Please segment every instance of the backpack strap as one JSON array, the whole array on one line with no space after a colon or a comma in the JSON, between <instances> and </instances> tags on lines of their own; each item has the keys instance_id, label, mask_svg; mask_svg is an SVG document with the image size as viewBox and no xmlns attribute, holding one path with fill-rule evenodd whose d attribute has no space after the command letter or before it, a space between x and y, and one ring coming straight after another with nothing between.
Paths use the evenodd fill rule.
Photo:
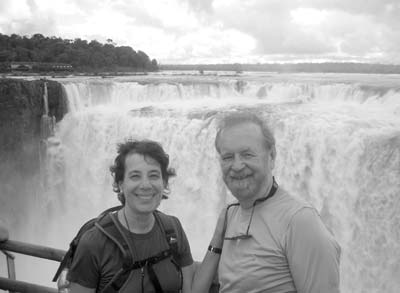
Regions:
<instances>
[{"instance_id":1,"label":"backpack strap","mask_svg":"<svg viewBox=\"0 0 400 293\"><path fill-rule=\"evenodd\" d=\"M64 268L68 268L71 264L78 244L80 239L85 232L94 226L96 222L103 218L103 217L109 213L116 211L122 208L123 206L121 205L119 206L115 206L108 209L102 212L99 216L88 221L81 227L77 234L71 242L68 250L61 261L59 266L54 276L52 282L56 282L59 277L59 276Z\"/></svg>"},{"instance_id":2,"label":"backpack strap","mask_svg":"<svg viewBox=\"0 0 400 293\"><path fill-rule=\"evenodd\" d=\"M182 270L178 262L179 256L178 247L178 243L177 228L176 223L177 219L175 217L167 215L157 210L154 213L155 218L158 222L161 228L165 235L167 243L169 246L169 251L171 252L172 258L171 260L179 272L180 276L180 288L184 287L183 286L183 277ZM150 271L148 275L151 275Z\"/></svg>"},{"instance_id":3,"label":"backpack strap","mask_svg":"<svg viewBox=\"0 0 400 293\"><path fill-rule=\"evenodd\" d=\"M94 226L118 246L123 256L123 262L122 267L101 292L106 293L117 292L124 284L128 278L132 270L137 269L147 269L149 273L149 277L157 292L162 292L161 286L155 273L152 266L164 259L172 256L172 262L180 272L181 278L181 288L183 283L182 271L180 267L177 263L178 255L178 243L176 223L176 219L161 212L156 210L154 214L156 221L164 235L169 248L150 258L140 261L133 262L133 253L130 248L127 237L118 224L113 212L120 210L124 206L115 206L104 211L97 217L86 222L80 229L70 244L67 252L64 256L54 277L52 282L56 281L64 268L68 268L71 264L80 239L85 232Z\"/></svg>"},{"instance_id":4,"label":"backpack strap","mask_svg":"<svg viewBox=\"0 0 400 293\"><path fill-rule=\"evenodd\" d=\"M116 216L109 212L109 216L104 218L102 221L96 222L95 226L111 240L115 243L120 250L123 256L123 261L122 266L105 287L101 292L106 293L118 292L119 290L124 284L128 278L132 269L131 268L133 261L133 252L129 246L127 237L117 222Z\"/></svg>"},{"instance_id":5,"label":"backpack strap","mask_svg":"<svg viewBox=\"0 0 400 293\"><path fill-rule=\"evenodd\" d=\"M154 213L155 218L165 235L166 240L169 247L170 248L175 262L179 258L178 247L178 241L177 230L175 222L175 218L172 216L167 215L157 210Z\"/></svg>"},{"instance_id":6,"label":"backpack strap","mask_svg":"<svg viewBox=\"0 0 400 293\"><path fill-rule=\"evenodd\" d=\"M109 213L108 217L101 221L95 222L95 226L112 241L115 243L122 253L123 257L123 263L122 268L127 267L133 262L133 258L132 251L130 251L130 247L128 243L128 240L125 234L117 223L117 220L114 214Z\"/></svg>"},{"instance_id":7,"label":"backpack strap","mask_svg":"<svg viewBox=\"0 0 400 293\"><path fill-rule=\"evenodd\" d=\"M156 221L164 235L169 248L149 258L139 261L133 261L132 250L131 252L127 237L120 227L114 215L112 213L108 218L112 220L113 227L108 227L109 222L103 223L96 222L96 226L119 247L122 252L124 257L123 266L114 276L102 291L102 293L107 293L118 292L127 280L132 270L141 269L142 273L142 282L143 282L144 270L147 269L151 283L152 283L157 293L162 292L163 291L157 276L152 266L157 263L171 256L173 264L174 264L180 273L181 279L180 287L182 288L183 282L182 272L180 267L176 261L178 254L178 245L176 229L173 217L164 214L156 210L154 214ZM142 291L143 289L143 283L142 284Z\"/></svg>"}]
</instances>

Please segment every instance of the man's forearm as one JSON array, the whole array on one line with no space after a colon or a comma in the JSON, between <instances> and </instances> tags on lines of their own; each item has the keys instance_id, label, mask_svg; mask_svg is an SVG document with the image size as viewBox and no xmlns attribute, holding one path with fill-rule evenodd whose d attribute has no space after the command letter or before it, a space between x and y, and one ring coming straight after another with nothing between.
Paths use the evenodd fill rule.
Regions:
<instances>
[{"instance_id":1,"label":"man's forearm","mask_svg":"<svg viewBox=\"0 0 400 293\"><path fill-rule=\"evenodd\" d=\"M201 293L208 292L217 274L217 270L219 262L220 255L208 250L202 262L198 265L193 278L192 287L192 293Z\"/></svg>"}]
</instances>

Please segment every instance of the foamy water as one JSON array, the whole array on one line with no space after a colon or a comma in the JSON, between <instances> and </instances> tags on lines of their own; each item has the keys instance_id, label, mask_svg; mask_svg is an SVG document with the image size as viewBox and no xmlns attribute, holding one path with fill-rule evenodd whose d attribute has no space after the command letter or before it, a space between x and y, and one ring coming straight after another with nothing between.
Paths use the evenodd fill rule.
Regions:
<instances>
[{"instance_id":1,"label":"foamy water","mask_svg":"<svg viewBox=\"0 0 400 293\"><path fill-rule=\"evenodd\" d=\"M400 235L398 227L400 223L400 75L314 75L246 74L239 76L213 75L168 75L160 73L147 76L102 79L98 78L74 78L62 80L69 102L70 111L57 126L56 137L49 151L47 181L54 184L47 184L45 193L39 192L30 199L33 210L24 216L29 220L30 230L17 232L16 236L22 240L66 249L70 240L84 221L95 216L104 209L118 203L111 187L112 181L108 169L116 153L115 144L128 137L153 139L161 142L171 157L171 164L179 175L171 181L171 197L162 203L160 209L179 217L189 238L194 259L201 260L211 237L219 210L232 199L222 182L214 146L215 121L220 113L244 108L259 113L269 122L275 133L278 151L275 173L278 183L296 196L306 199L316 206L327 226L332 230L342 247L342 292L398 292L400 288ZM35 271L35 265L24 263L20 275L46 284L51 277ZM56 265L51 265L43 271L51 270Z\"/></svg>"}]
</instances>

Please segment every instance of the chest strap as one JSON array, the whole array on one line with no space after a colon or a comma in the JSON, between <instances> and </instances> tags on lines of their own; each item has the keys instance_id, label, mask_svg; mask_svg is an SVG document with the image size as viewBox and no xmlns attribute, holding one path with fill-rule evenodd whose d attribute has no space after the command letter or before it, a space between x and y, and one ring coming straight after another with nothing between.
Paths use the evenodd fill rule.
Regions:
<instances>
[{"instance_id":1,"label":"chest strap","mask_svg":"<svg viewBox=\"0 0 400 293\"><path fill-rule=\"evenodd\" d=\"M170 249L169 249L158 253L158 254L148 258L140 261L136 261L133 263L124 265L123 269L126 270L132 270L144 268L146 266L151 265L151 266L171 256L172 254Z\"/></svg>"},{"instance_id":2,"label":"chest strap","mask_svg":"<svg viewBox=\"0 0 400 293\"><path fill-rule=\"evenodd\" d=\"M157 293L162 292L163 291L157 276L152 267L155 264L171 256L172 254L169 248L168 250L163 251L156 255L140 261L137 261L131 264L124 264L123 268L122 268L114 275L112 279L108 284L102 291L102 293L114 293L119 291L124 284L128 277L131 271L137 269L141 269L142 279L142 287L143 285L144 270L147 269L149 276L150 280L155 288Z\"/></svg>"},{"instance_id":3,"label":"chest strap","mask_svg":"<svg viewBox=\"0 0 400 293\"><path fill-rule=\"evenodd\" d=\"M176 266L181 275L180 285L182 289L182 276L181 269L174 259L177 254L177 243L176 234L173 228L165 229L163 222L159 219L159 215L156 211L155 217L166 237L167 242L170 248L146 259L133 262L132 256L130 255L128 241L125 235L116 222L114 215L109 214L111 221L103 226L98 223L95 224L97 228L110 238L114 242L115 242L123 253L124 261L121 269L115 274L111 280L101 292L102 293L114 293L119 291L129 277L132 270L139 269L141 270L142 293L144 291L144 273L146 269L148 272L149 278L157 293L163 293L163 291L157 276L152 267L155 264L167 258L172 256L171 260L172 264ZM118 242L116 235L118 235L122 236ZM109 232L114 231L113 234ZM108 229L112 227L112 230Z\"/></svg>"}]
</instances>

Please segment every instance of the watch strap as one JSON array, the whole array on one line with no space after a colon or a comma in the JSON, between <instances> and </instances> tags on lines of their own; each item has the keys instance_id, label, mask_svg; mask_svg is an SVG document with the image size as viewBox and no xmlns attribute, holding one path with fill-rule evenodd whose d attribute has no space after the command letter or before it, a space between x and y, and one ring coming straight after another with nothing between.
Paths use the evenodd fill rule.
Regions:
<instances>
[{"instance_id":1,"label":"watch strap","mask_svg":"<svg viewBox=\"0 0 400 293\"><path fill-rule=\"evenodd\" d=\"M218 254L221 254L222 252L222 248L212 247L214 246L210 245L208 247L208 251Z\"/></svg>"}]
</instances>

